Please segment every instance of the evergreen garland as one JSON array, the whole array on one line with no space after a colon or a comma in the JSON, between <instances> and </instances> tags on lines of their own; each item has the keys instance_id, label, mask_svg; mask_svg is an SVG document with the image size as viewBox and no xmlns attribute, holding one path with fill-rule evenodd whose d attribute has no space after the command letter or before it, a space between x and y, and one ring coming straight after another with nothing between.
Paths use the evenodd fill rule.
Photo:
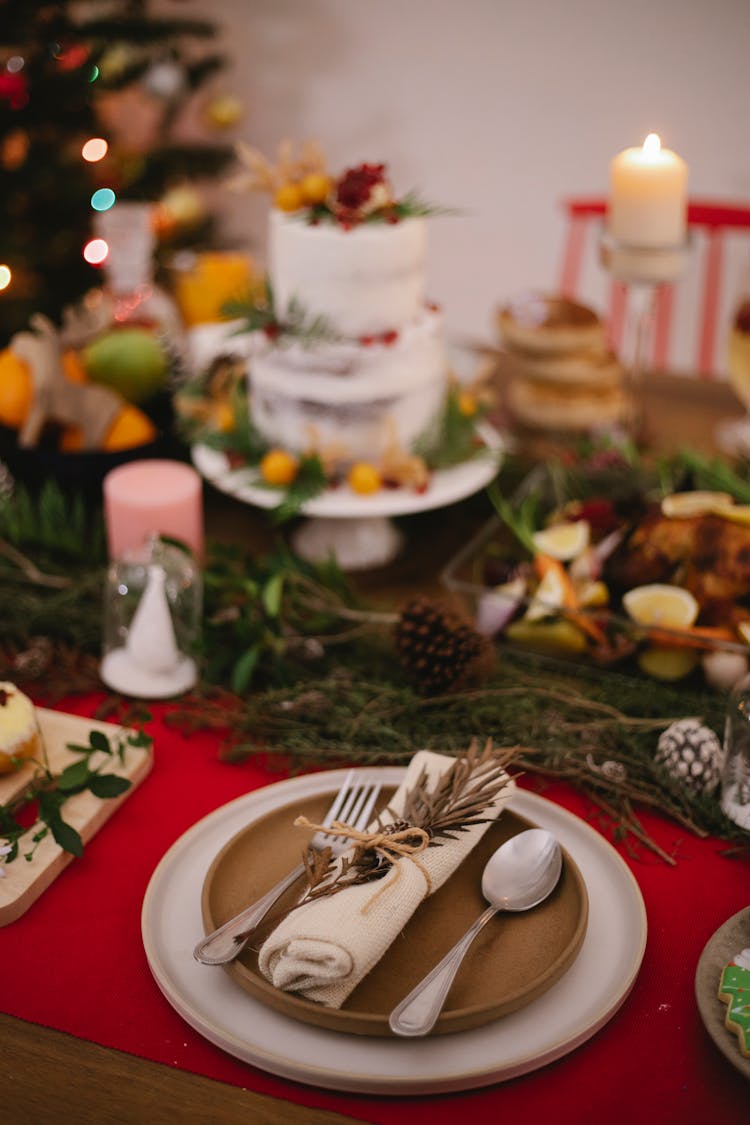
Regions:
<instances>
[{"instance_id":1,"label":"evergreen garland","mask_svg":"<svg viewBox=\"0 0 750 1125\"><path fill-rule=\"evenodd\" d=\"M409 685L394 652L392 629L400 614L361 606L336 565L309 566L282 547L266 558L255 558L236 547L212 549L206 566L202 686L171 709L167 720L185 729L207 727L222 732L222 757L238 763L252 756L284 756L296 770L340 763L406 763L420 745L457 754L474 738L520 749L516 762L527 773L566 780L586 794L619 834L632 836L670 860L645 833L633 809L648 805L695 831L715 834L748 851L750 835L725 817L715 798L689 792L654 759L658 736L673 720L695 715L721 737L725 697L691 682L676 686L635 675L551 659L501 646L497 670L476 686L425 698ZM20 488L0 502L0 674L7 679L35 682L49 694L101 689L97 674L100 647L104 557L101 515L92 517L50 483L36 500Z\"/></svg>"}]
</instances>

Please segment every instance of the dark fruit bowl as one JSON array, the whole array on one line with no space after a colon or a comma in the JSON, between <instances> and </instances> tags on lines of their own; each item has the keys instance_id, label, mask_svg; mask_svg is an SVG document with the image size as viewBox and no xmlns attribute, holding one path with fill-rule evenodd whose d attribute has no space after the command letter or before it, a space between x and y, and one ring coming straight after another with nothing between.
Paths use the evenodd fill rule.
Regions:
<instances>
[{"instance_id":1,"label":"dark fruit bowl","mask_svg":"<svg viewBox=\"0 0 750 1125\"><path fill-rule=\"evenodd\" d=\"M46 435L38 446L31 448L21 448L18 444L16 431L0 425L0 460L9 470L16 481L32 490L38 490L47 480L53 480L64 492L79 493L93 500L100 500L102 481L108 472L121 464L136 460L162 458L185 460L185 449L173 432L173 413L169 396L162 395L143 406L157 427L157 438L152 442L116 452L94 451L65 453L58 450L53 435Z\"/></svg>"}]
</instances>

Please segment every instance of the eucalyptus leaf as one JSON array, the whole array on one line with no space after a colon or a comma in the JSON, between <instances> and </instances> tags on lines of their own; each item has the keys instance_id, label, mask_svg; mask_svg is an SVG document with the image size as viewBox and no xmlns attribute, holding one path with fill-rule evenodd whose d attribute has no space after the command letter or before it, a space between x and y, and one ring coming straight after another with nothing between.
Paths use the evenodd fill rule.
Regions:
<instances>
[{"instance_id":1,"label":"eucalyptus leaf","mask_svg":"<svg viewBox=\"0 0 750 1125\"><path fill-rule=\"evenodd\" d=\"M105 799L113 798L119 796L130 788L132 783L126 778L113 774L95 774L91 778L88 786L92 794L100 798Z\"/></svg>"},{"instance_id":2,"label":"eucalyptus leaf","mask_svg":"<svg viewBox=\"0 0 750 1125\"><path fill-rule=\"evenodd\" d=\"M60 775L57 781L57 786L58 790L68 793L74 790L84 787L88 781L91 775L90 766L86 757L66 767Z\"/></svg>"},{"instance_id":3,"label":"eucalyptus leaf","mask_svg":"<svg viewBox=\"0 0 750 1125\"><path fill-rule=\"evenodd\" d=\"M83 842L79 833L70 825L60 818L49 821L49 827L56 842L67 852L79 858L83 855Z\"/></svg>"},{"instance_id":4,"label":"eucalyptus leaf","mask_svg":"<svg viewBox=\"0 0 750 1125\"><path fill-rule=\"evenodd\" d=\"M272 617L278 617L281 609L284 580L284 574L276 572L263 587L261 595L262 604L267 614Z\"/></svg>"},{"instance_id":5,"label":"eucalyptus leaf","mask_svg":"<svg viewBox=\"0 0 750 1125\"><path fill-rule=\"evenodd\" d=\"M92 730L89 735L90 744L93 749L110 755L112 752L108 737L102 731L96 730Z\"/></svg>"},{"instance_id":6,"label":"eucalyptus leaf","mask_svg":"<svg viewBox=\"0 0 750 1125\"><path fill-rule=\"evenodd\" d=\"M248 649L235 664L232 672L231 683L232 689L235 693L240 694L247 690L251 682L260 657L260 647L256 645Z\"/></svg>"}]
</instances>

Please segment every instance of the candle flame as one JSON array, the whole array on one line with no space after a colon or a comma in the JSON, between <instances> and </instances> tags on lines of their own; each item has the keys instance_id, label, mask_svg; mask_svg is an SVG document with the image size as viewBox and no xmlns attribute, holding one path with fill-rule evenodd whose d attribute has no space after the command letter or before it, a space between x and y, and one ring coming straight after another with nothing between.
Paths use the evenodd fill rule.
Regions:
<instances>
[{"instance_id":1,"label":"candle flame","mask_svg":"<svg viewBox=\"0 0 750 1125\"><path fill-rule=\"evenodd\" d=\"M661 143L659 135L654 133L649 133L645 139L642 148L642 150L645 155L652 156L658 154L661 149Z\"/></svg>"}]
</instances>

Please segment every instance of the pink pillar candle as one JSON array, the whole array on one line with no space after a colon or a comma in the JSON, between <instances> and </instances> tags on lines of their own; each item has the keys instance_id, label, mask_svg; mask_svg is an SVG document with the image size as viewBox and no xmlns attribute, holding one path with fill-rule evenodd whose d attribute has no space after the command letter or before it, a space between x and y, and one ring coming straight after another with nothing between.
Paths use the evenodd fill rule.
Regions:
<instances>
[{"instance_id":1,"label":"pink pillar candle","mask_svg":"<svg viewBox=\"0 0 750 1125\"><path fill-rule=\"evenodd\" d=\"M195 469L181 462L154 459L129 462L110 471L103 481L104 508L108 547L110 558L118 558L128 551L139 549L151 534L162 534L185 543L199 559L203 557L204 537L202 498L202 479Z\"/></svg>"}]
</instances>

